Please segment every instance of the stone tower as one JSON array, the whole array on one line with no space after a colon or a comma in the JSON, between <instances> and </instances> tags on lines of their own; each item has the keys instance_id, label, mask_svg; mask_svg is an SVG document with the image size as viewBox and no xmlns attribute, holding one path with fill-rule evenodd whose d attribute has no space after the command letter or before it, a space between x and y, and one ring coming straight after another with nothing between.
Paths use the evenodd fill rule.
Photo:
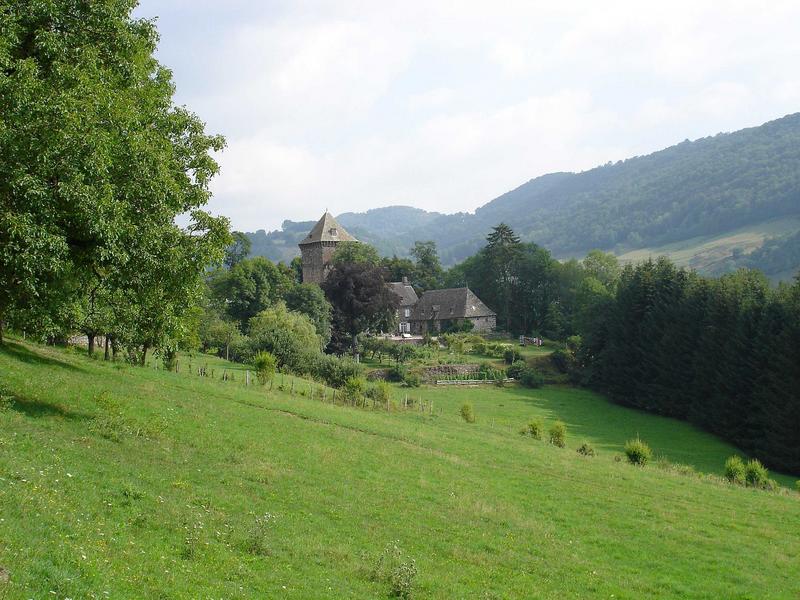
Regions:
<instances>
[{"instance_id":1,"label":"stone tower","mask_svg":"<svg viewBox=\"0 0 800 600\"><path fill-rule=\"evenodd\" d=\"M358 241L338 224L334 217L327 211L299 244L302 260L302 278L304 283L312 283L321 284L329 272L331 259L339 242L352 241Z\"/></svg>"}]
</instances>

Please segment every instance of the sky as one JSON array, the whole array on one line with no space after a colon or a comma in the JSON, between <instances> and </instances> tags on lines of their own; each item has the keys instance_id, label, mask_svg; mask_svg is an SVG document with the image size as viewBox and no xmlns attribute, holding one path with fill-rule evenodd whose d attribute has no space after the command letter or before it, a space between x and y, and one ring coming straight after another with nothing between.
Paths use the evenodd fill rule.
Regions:
<instances>
[{"instance_id":1,"label":"sky","mask_svg":"<svg viewBox=\"0 0 800 600\"><path fill-rule=\"evenodd\" d=\"M279 229L283 220L315 220L327 209L335 214L393 205L408 205L441 212L470 211L533 178L553 171L578 171L660 149L682 141L753 126L800 110L800 1L650 1L558 2L416 1L142 0L134 15L156 19L161 38L157 58L174 73L177 104L186 105L207 123L207 132L225 135L228 147L216 157L222 168L212 185L211 212L228 216L235 230Z\"/></svg>"}]
</instances>

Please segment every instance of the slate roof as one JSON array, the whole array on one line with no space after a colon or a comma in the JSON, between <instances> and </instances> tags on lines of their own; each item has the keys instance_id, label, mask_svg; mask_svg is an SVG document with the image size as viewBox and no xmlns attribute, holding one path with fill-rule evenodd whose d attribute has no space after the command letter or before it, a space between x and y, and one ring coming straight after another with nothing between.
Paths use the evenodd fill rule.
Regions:
<instances>
[{"instance_id":1,"label":"slate roof","mask_svg":"<svg viewBox=\"0 0 800 600\"><path fill-rule=\"evenodd\" d=\"M332 214L326 211L325 213L308 234L298 245L304 245L329 241L359 241L346 231L335 219Z\"/></svg>"},{"instance_id":2,"label":"slate roof","mask_svg":"<svg viewBox=\"0 0 800 600\"><path fill-rule=\"evenodd\" d=\"M490 309L467 287L425 291L412 312L411 321L436 320L496 316L495 312Z\"/></svg>"},{"instance_id":3,"label":"slate roof","mask_svg":"<svg viewBox=\"0 0 800 600\"><path fill-rule=\"evenodd\" d=\"M419 299L414 289L410 284L403 282L391 282L387 284L392 291L401 298L400 307L403 308L413 306Z\"/></svg>"}]
</instances>

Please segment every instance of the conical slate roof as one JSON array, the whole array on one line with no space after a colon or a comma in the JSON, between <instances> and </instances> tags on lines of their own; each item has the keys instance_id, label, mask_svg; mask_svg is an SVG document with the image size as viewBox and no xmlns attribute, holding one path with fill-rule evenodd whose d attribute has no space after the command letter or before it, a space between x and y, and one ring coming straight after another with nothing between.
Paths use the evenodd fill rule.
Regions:
<instances>
[{"instance_id":1,"label":"conical slate roof","mask_svg":"<svg viewBox=\"0 0 800 600\"><path fill-rule=\"evenodd\" d=\"M319 242L334 241L359 241L341 227L332 215L326 211L325 213L308 234L299 244L300 246Z\"/></svg>"}]
</instances>

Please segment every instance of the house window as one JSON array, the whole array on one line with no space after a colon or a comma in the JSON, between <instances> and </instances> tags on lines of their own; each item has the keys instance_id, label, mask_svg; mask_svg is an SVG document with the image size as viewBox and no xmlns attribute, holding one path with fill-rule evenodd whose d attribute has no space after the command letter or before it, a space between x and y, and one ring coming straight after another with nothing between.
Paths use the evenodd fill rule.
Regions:
<instances>
[{"instance_id":1,"label":"house window","mask_svg":"<svg viewBox=\"0 0 800 600\"><path fill-rule=\"evenodd\" d=\"M337 237L338 236L338 232L336 228L331 228L329 231L331 236L333 237Z\"/></svg>"},{"instance_id":2,"label":"house window","mask_svg":"<svg viewBox=\"0 0 800 600\"><path fill-rule=\"evenodd\" d=\"M407 318L411 317L410 316L410 310L409 308L405 308L404 311L404 316Z\"/></svg>"}]
</instances>

